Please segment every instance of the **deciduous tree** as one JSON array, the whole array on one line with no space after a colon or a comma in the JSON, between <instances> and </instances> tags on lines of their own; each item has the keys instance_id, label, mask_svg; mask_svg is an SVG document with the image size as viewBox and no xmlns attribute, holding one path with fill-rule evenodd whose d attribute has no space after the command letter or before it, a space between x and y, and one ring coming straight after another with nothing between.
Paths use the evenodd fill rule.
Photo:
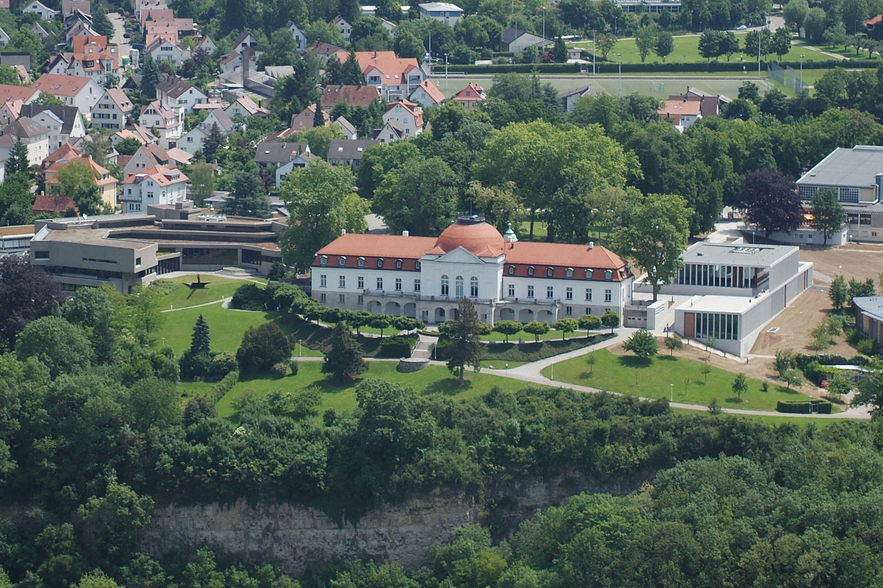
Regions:
<instances>
[{"instance_id":1,"label":"deciduous tree","mask_svg":"<svg viewBox=\"0 0 883 588\"><path fill-rule=\"evenodd\" d=\"M642 25L635 33L635 42L637 46L639 55L642 63L657 44L658 36L658 27L655 25Z\"/></svg>"},{"instance_id":2,"label":"deciduous tree","mask_svg":"<svg viewBox=\"0 0 883 588\"><path fill-rule=\"evenodd\" d=\"M521 331L522 327L521 323L511 320L500 320L495 323L493 330L503 334L505 338L505 342L509 343L509 337L516 334Z\"/></svg>"},{"instance_id":3,"label":"deciduous tree","mask_svg":"<svg viewBox=\"0 0 883 588\"><path fill-rule=\"evenodd\" d=\"M244 336L236 355L241 371L255 373L269 370L275 364L289 361L291 357L292 342L277 325L271 322L262 324L257 328L249 327Z\"/></svg>"},{"instance_id":4,"label":"deciduous tree","mask_svg":"<svg viewBox=\"0 0 883 588\"><path fill-rule=\"evenodd\" d=\"M619 314L611 310L607 310L601 317L602 325L611 329L611 334L613 333L614 329L620 327L620 318Z\"/></svg>"},{"instance_id":5,"label":"deciduous tree","mask_svg":"<svg viewBox=\"0 0 883 588\"><path fill-rule=\"evenodd\" d=\"M653 290L653 301L657 300L660 287L670 282L682 264L681 255L686 248L689 234L689 220L692 212L681 197L673 195L650 195L640 207L633 211L629 225L618 230L613 236L611 244L618 253L627 258L634 259L640 268L647 273L647 280Z\"/></svg>"},{"instance_id":6,"label":"deciduous tree","mask_svg":"<svg viewBox=\"0 0 883 588\"><path fill-rule=\"evenodd\" d=\"M797 193L795 182L777 169L764 168L744 173L739 189L735 196L735 203L737 207L746 211L749 221L758 225L764 229L766 238L772 232L779 231L789 233L803 222L801 201Z\"/></svg>"},{"instance_id":7,"label":"deciduous tree","mask_svg":"<svg viewBox=\"0 0 883 588\"><path fill-rule=\"evenodd\" d=\"M656 42L653 50L656 55L662 59L663 63L665 63L668 55L670 55L674 50L674 46L673 35L667 31L659 31L656 38Z\"/></svg>"},{"instance_id":8,"label":"deciduous tree","mask_svg":"<svg viewBox=\"0 0 883 588\"><path fill-rule=\"evenodd\" d=\"M684 346L682 338L676 333L672 333L667 337L665 339L665 346L670 350L670 356L673 356L673 351L678 350L682 350Z\"/></svg>"},{"instance_id":9,"label":"deciduous tree","mask_svg":"<svg viewBox=\"0 0 883 588\"><path fill-rule=\"evenodd\" d=\"M748 390L748 383L747 379L744 374L740 373L736 375L731 386L732 390L741 403L742 394Z\"/></svg>"},{"instance_id":10,"label":"deciduous tree","mask_svg":"<svg viewBox=\"0 0 883 588\"><path fill-rule=\"evenodd\" d=\"M462 187L462 178L453 172L446 162L440 157L432 157L385 173L382 181L375 191L372 206L373 211L384 218L390 230L397 233L407 229L413 235L423 236L436 235L448 226L457 213L460 191ZM415 193L421 194L421 198L414 198Z\"/></svg>"},{"instance_id":11,"label":"deciduous tree","mask_svg":"<svg viewBox=\"0 0 883 588\"><path fill-rule=\"evenodd\" d=\"M577 319L565 318L556 320L552 325L552 328L562 333L562 340L566 339L566 334L570 332L575 332L579 326Z\"/></svg>"},{"instance_id":12,"label":"deciduous tree","mask_svg":"<svg viewBox=\"0 0 883 588\"><path fill-rule=\"evenodd\" d=\"M824 235L824 240L823 244L827 245L829 233L840 231L846 220L846 214L843 207L840 203L836 191L832 188L821 188L812 196L811 201L813 219L812 224L813 228L822 231Z\"/></svg>"},{"instance_id":13,"label":"deciduous tree","mask_svg":"<svg viewBox=\"0 0 883 588\"><path fill-rule=\"evenodd\" d=\"M591 330L596 330L602 326L602 322L601 317L593 314L585 314L579 317L578 322L579 328L586 330L586 337L588 338Z\"/></svg>"},{"instance_id":14,"label":"deciduous tree","mask_svg":"<svg viewBox=\"0 0 883 588\"><path fill-rule=\"evenodd\" d=\"M653 358L658 352L658 346L655 338L651 332L646 330L638 330L632 334L629 338L623 345L624 350L633 352L636 356L645 359Z\"/></svg>"},{"instance_id":15,"label":"deciduous tree","mask_svg":"<svg viewBox=\"0 0 883 588\"><path fill-rule=\"evenodd\" d=\"M49 277L41 268L30 265L26 256L0 256L0 331L0 350L9 351L14 347L18 335L27 324L38 318L52 313L53 307L63 299L62 294L56 282Z\"/></svg>"},{"instance_id":16,"label":"deciduous tree","mask_svg":"<svg viewBox=\"0 0 883 588\"><path fill-rule=\"evenodd\" d=\"M834 309L837 310L841 310L849 299L849 289L843 275L838 275L832 282L829 287L828 295Z\"/></svg>"}]
</instances>

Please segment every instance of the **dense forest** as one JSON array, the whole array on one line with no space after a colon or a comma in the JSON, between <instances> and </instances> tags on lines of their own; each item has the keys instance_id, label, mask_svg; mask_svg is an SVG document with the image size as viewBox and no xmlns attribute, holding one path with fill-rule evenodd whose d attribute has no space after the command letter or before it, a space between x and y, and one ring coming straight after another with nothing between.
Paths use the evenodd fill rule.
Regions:
<instances>
[{"instance_id":1,"label":"dense forest","mask_svg":"<svg viewBox=\"0 0 883 588\"><path fill-rule=\"evenodd\" d=\"M147 586L339 586L810 585L872 585L881 568L879 489L883 483L880 421L799 427L717 415L674 413L665 401L642 402L630 397L544 389L500 389L466 400L414 393L411 389L373 379L357 385L357 410L316 414L300 398L244 396L231 419L217 418L212 397L193 397L183 403L177 385L184 362L168 349L152 350L147 343L160 324L153 287L126 298L107 289L85 289L66 301L41 272L12 257L0 261L0 294L16 304L3 307L5 355L0 356L0 496L5 507L0 525L0 585L38 587L142 585ZM441 487L465 491L483 500L487 491L512 481L578 474L609 480L646 476L647 483L629 497L585 496L533 518L509 539L492 501L484 505L484 527L466 527L432 551L428 567L406 572L396 564L315 562L299 579L281 572L283 561L245 567L226 554L181 548L160 562L139 551L138 535L155 506L244 500L298 503L321 509L337 520L357 522L370 508ZM196 327L191 351L207 344Z\"/></svg>"}]
</instances>

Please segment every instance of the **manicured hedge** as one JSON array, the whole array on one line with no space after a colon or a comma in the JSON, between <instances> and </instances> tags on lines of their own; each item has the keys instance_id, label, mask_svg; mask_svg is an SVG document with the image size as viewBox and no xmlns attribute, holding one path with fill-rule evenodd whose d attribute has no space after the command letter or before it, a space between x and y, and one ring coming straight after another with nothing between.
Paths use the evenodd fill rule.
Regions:
<instances>
[{"instance_id":1,"label":"manicured hedge","mask_svg":"<svg viewBox=\"0 0 883 588\"><path fill-rule=\"evenodd\" d=\"M608 333L600 333L587 338L573 338L565 340L549 340L538 343L483 343L483 359L493 361L507 361L532 362L579 349L598 343L613 336ZM447 351L450 345L450 340L442 336L436 346L436 360L448 360Z\"/></svg>"},{"instance_id":2,"label":"manicured hedge","mask_svg":"<svg viewBox=\"0 0 883 588\"><path fill-rule=\"evenodd\" d=\"M455 65L456 73L475 74L532 73L535 71L540 74L572 74L579 73L581 69L578 63L541 63L537 64L495 64L473 65ZM438 77L445 73L437 67L433 74Z\"/></svg>"},{"instance_id":3,"label":"manicured hedge","mask_svg":"<svg viewBox=\"0 0 883 588\"><path fill-rule=\"evenodd\" d=\"M827 414L831 414L832 410L832 403L826 400L814 399L809 400L781 400L777 402L777 411L784 413L809 414L810 413ZM813 410L816 405L819 410Z\"/></svg>"},{"instance_id":4,"label":"manicured hedge","mask_svg":"<svg viewBox=\"0 0 883 588\"><path fill-rule=\"evenodd\" d=\"M799 353L794 356L795 365L802 371L806 370L807 366L816 361L823 366L838 365L855 365L865 367L870 364L870 359L866 356L858 354L850 358L837 354L827 354L811 355Z\"/></svg>"},{"instance_id":5,"label":"manicured hedge","mask_svg":"<svg viewBox=\"0 0 883 588\"><path fill-rule=\"evenodd\" d=\"M239 378L239 370L234 370L229 373L214 386L208 396L212 403L216 403L228 392L235 386Z\"/></svg>"},{"instance_id":6,"label":"manicured hedge","mask_svg":"<svg viewBox=\"0 0 883 588\"><path fill-rule=\"evenodd\" d=\"M378 357L395 358L410 357L411 354L418 340L417 335L396 335L398 336L387 337L381 340Z\"/></svg>"}]
</instances>

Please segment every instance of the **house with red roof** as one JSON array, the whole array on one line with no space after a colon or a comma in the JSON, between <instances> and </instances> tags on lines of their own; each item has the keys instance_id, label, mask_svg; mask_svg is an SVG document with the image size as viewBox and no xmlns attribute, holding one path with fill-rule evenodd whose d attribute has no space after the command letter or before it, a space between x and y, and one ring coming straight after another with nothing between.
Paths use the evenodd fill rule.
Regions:
<instances>
[{"instance_id":1,"label":"house with red roof","mask_svg":"<svg viewBox=\"0 0 883 588\"><path fill-rule=\"evenodd\" d=\"M456 94L451 99L461 104L468 110L472 110L476 104L486 99L486 96L483 89L480 85L474 83L470 83Z\"/></svg>"},{"instance_id":2,"label":"house with red roof","mask_svg":"<svg viewBox=\"0 0 883 588\"><path fill-rule=\"evenodd\" d=\"M320 104L323 110L331 110L337 103L345 103L349 108L359 107L366 108L373 102L380 99L380 92L379 88L375 86L339 85L328 85L323 89Z\"/></svg>"},{"instance_id":3,"label":"house with red roof","mask_svg":"<svg viewBox=\"0 0 883 588\"><path fill-rule=\"evenodd\" d=\"M77 76L51 74L47 73L40 76L33 85L31 89L50 94L62 100L66 106L76 106L82 114L88 121L91 117L91 109L103 94L103 88L95 80Z\"/></svg>"},{"instance_id":4,"label":"house with red roof","mask_svg":"<svg viewBox=\"0 0 883 588\"><path fill-rule=\"evenodd\" d=\"M431 80L425 78L421 83L408 97L409 101L417 103L424 107L437 106L443 103L445 99L444 95Z\"/></svg>"},{"instance_id":5,"label":"house with red roof","mask_svg":"<svg viewBox=\"0 0 883 588\"><path fill-rule=\"evenodd\" d=\"M406 138L414 137L422 132L424 124L422 108L416 103L405 100L402 100L397 102L387 105L387 111L383 116L383 120L385 124L391 123L395 124L397 128L401 129Z\"/></svg>"},{"instance_id":6,"label":"house with red roof","mask_svg":"<svg viewBox=\"0 0 883 588\"><path fill-rule=\"evenodd\" d=\"M479 216L463 216L436 237L414 237L405 232L401 235L345 234L318 251L312 266L312 295L327 306L417 318L427 323L438 323L454 318L459 300L468 296L476 306L480 320L491 324L500 320L514 320L525 323L537 320L550 323L560 318L603 313L610 309L622 315L624 307L632 302L633 272L625 260L602 246L549 243L521 243L510 229L505 236Z\"/></svg>"},{"instance_id":7,"label":"house with red roof","mask_svg":"<svg viewBox=\"0 0 883 588\"><path fill-rule=\"evenodd\" d=\"M42 194L36 196L32 207L32 212L34 216L48 215L53 217L58 216L78 216L79 212L73 199L68 196L51 196Z\"/></svg>"},{"instance_id":8,"label":"house with red roof","mask_svg":"<svg viewBox=\"0 0 883 588\"><path fill-rule=\"evenodd\" d=\"M142 107L142 109L139 120L140 125L149 129L157 134L161 145L165 148L175 147L178 139L182 136L184 127L183 122L171 108L168 104L161 100L155 100Z\"/></svg>"},{"instance_id":9,"label":"house with red roof","mask_svg":"<svg viewBox=\"0 0 883 588\"><path fill-rule=\"evenodd\" d=\"M91 111L92 125L98 128L119 131L123 130L126 124L126 120L131 114L133 110L133 105L131 101L124 91L118 88L105 89L102 95L93 107Z\"/></svg>"},{"instance_id":10,"label":"house with red roof","mask_svg":"<svg viewBox=\"0 0 883 588\"><path fill-rule=\"evenodd\" d=\"M167 168L163 166L154 166L130 175L123 181L123 187L119 199L123 212L146 212L148 206L159 205L173 205L186 200L186 183L188 179L180 170Z\"/></svg>"},{"instance_id":11,"label":"house with red roof","mask_svg":"<svg viewBox=\"0 0 883 588\"><path fill-rule=\"evenodd\" d=\"M367 85L379 88L381 96L385 101L392 101L406 98L421 85L426 76L415 58L399 58L394 51L356 51L355 55L365 79Z\"/></svg>"},{"instance_id":12,"label":"house with red roof","mask_svg":"<svg viewBox=\"0 0 883 588\"><path fill-rule=\"evenodd\" d=\"M99 165L88 157L73 157L69 159L60 159L43 170L47 187L58 183L57 175L60 170L69 165L75 163L86 164L95 172L96 176L93 181L100 191L102 200L104 204L112 208L117 207L117 189L118 179L110 175L109 170Z\"/></svg>"}]
</instances>

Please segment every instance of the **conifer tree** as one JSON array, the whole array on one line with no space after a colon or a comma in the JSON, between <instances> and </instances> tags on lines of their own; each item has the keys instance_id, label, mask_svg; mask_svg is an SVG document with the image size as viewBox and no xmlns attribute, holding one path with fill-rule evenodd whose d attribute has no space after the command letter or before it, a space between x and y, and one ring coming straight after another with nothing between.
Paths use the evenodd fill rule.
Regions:
<instances>
[{"instance_id":1,"label":"conifer tree","mask_svg":"<svg viewBox=\"0 0 883 588\"><path fill-rule=\"evenodd\" d=\"M6 163L6 174L11 175L17 173L29 171L28 149L19 136L15 142L10 157Z\"/></svg>"},{"instance_id":2,"label":"conifer tree","mask_svg":"<svg viewBox=\"0 0 883 588\"><path fill-rule=\"evenodd\" d=\"M449 352L450 358L446 365L451 372L458 375L458 380L461 385L464 379L464 372L466 365L472 366L476 371L480 371L482 350L480 339L480 322L473 303L469 298L463 297L460 302L457 311L457 317L454 321L449 334L451 341Z\"/></svg>"},{"instance_id":3,"label":"conifer tree","mask_svg":"<svg viewBox=\"0 0 883 588\"><path fill-rule=\"evenodd\" d=\"M210 355L210 329L202 314L200 314L194 326L190 349L192 356L203 355L207 356Z\"/></svg>"},{"instance_id":4,"label":"conifer tree","mask_svg":"<svg viewBox=\"0 0 883 588\"><path fill-rule=\"evenodd\" d=\"M363 358L363 351L360 344L355 339L346 323L341 321L337 323L331 336L331 348L325 357L325 362L322 367L322 373L332 373L334 378L342 382L352 381L360 374L367 370L367 364Z\"/></svg>"},{"instance_id":5,"label":"conifer tree","mask_svg":"<svg viewBox=\"0 0 883 588\"><path fill-rule=\"evenodd\" d=\"M319 102L315 103L315 111L312 124L314 128L320 128L325 126L325 120L323 111Z\"/></svg>"}]
</instances>

